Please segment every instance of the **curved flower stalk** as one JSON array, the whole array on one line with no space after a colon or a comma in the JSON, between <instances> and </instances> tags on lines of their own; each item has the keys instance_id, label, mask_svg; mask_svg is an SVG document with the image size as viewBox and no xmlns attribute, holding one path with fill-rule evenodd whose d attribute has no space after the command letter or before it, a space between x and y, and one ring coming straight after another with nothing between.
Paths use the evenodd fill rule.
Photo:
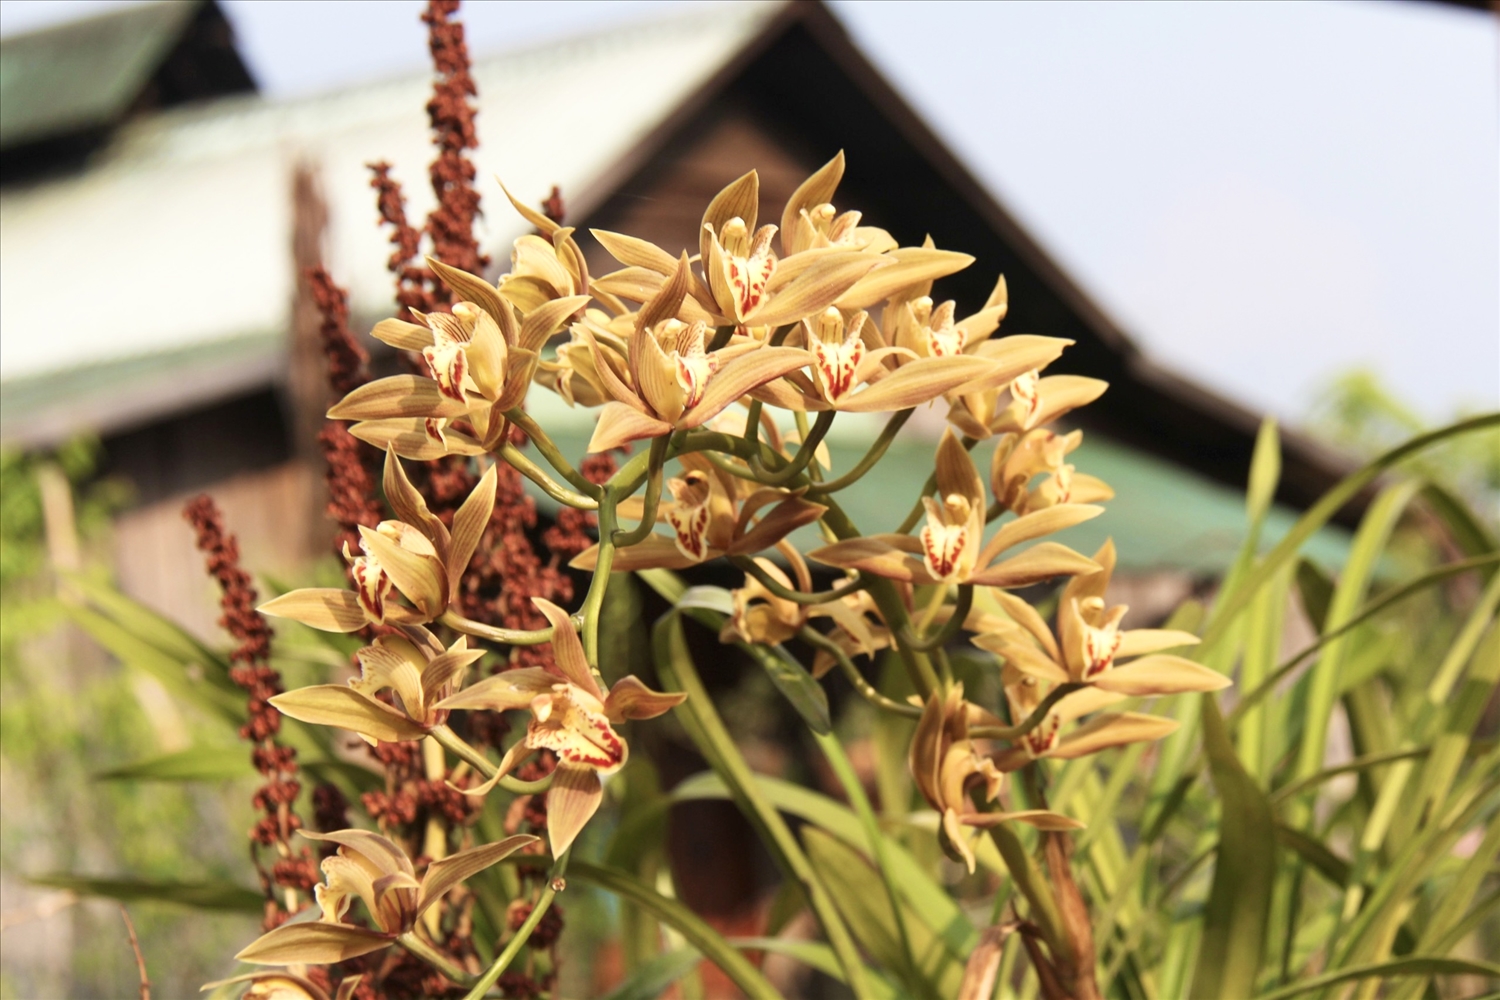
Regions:
<instances>
[{"instance_id":1,"label":"curved flower stalk","mask_svg":"<svg viewBox=\"0 0 1500 1000\"><path fill-rule=\"evenodd\" d=\"M627 367L617 371L595 334L584 326L583 335L591 347L595 369L610 400L605 404L587 450L598 453L631 441L701 426L756 386L808 364L807 354L793 348L767 347L748 338L711 352L707 350L707 326L702 319L687 324L676 318L689 288L689 267L685 254L677 265L672 277L636 316L628 346Z\"/></svg>"},{"instance_id":2,"label":"curved flower stalk","mask_svg":"<svg viewBox=\"0 0 1500 1000\"><path fill-rule=\"evenodd\" d=\"M615 551L612 571L623 572L654 568L681 569L727 555L750 555L778 545L790 533L819 519L828 507L804 499L800 491L760 486L719 471L700 455L689 453L679 457L686 470L683 476L669 479L666 485L673 498L658 505L657 520L670 525L671 535L649 533L641 542ZM577 556L570 564L575 569L592 570L597 562L597 544ZM619 505L622 516L642 516L643 502L634 498Z\"/></svg>"},{"instance_id":3,"label":"curved flower stalk","mask_svg":"<svg viewBox=\"0 0 1500 1000\"><path fill-rule=\"evenodd\" d=\"M928 520L918 536L883 534L837 542L809 553L810 560L916 584L972 584L996 587L1020 587L1057 577L1097 571L1098 563L1056 542L1042 542L1008 559L999 559L1008 549L1096 517L1104 510L1092 505L1063 504L1019 518L1003 526L987 544L983 542L985 498L982 482L966 450L951 431L946 431L937 451L936 474L940 499L923 498Z\"/></svg>"},{"instance_id":4,"label":"curved flower stalk","mask_svg":"<svg viewBox=\"0 0 1500 1000\"><path fill-rule=\"evenodd\" d=\"M994 596L1011 619L999 628L973 637L974 644L1004 657L1007 663L1022 673L1050 684L1088 685L1124 696L1135 697L1218 690L1230 685L1229 679L1206 666L1161 651L1199 643L1196 635L1178 630L1148 629L1120 630L1120 623L1129 607L1122 605L1107 608L1103 598L1115 564L1115 548L1108 540L1093 557L1100 570L1073 577L1061 592L1057 616L1057 639L1032 607L1014 596L997 591Z\"/></svg>"},{"instance_id":5,"label":"curved flower stalk","mask_svg":"<svg viewBox=\"0 0 1500 1000\"><path fill-rule=\"evenodd\" d=\"M411 860L401 848L387 838L371 832L351 829L324 834L301 831L303 837L338 845L337 853L321 862L325 881L314 888L321 913L320 920L286 924L265 934L236 955L237 960L255 964L331 964L383 949L412 932L420 915L461 882L540 839L530 835L511 836L500 841L462 851L430 864L419 881ZM355 898L363 903L373 928L360 927L342 921Z\"/></svg>"},{"instance_id":6,"label":"curved flower stalk","mask_svg":"<svg viewBox=\"0 0 1500 1000\"><path fill-rule=\"evenodd\" d=\"M628 745L613 727L628 720L655 718L684 701L686 694L654 692L633 676L624 677L606 693L588 666L580 640L569 625L567 612L542 598L532 600L554 626L553 651L559 674L537 667L513 669L481 681L437 704L439 710L461 709L499 711L529 709L533 715L525 736L506 752L493 779L470 794L484 794L531 753L543 749L555 751L559 761L547 794L548 835L554 858L563 855L603 800L601 776L615 773L628 759Z\"/></svg>"},{"instance_id":7,"label":"curved flower stalk","mask_svg":"<svg viewBox=\"0 0 1500 1000\"><path fill-rule=\"evenodd\" d=\"M327 412L330 418L356 421L350 430L356 437L382 448L391 447L406 458L428 460L450 454L476 455L495 450L505 440L504 412L522 402L538 367L542 345L590 300L576 289L587 289L587 271L576 274L563 264L555 248L538 237L528 236L516 241L512 271L497 288L479 277L429 258L428 264L461 299L450 313L413 313L419 323L389 318L376 325L371 335L395 347L421 353L432 375L399 375L373 381L354 390ZM566 259L583 258L565 231L557 230ZM467 429L453 425L464 420Z\"/></svg>"},{"instance_id":8,"label":"curved flower stalk","mask_svg":"<svg viewBox=\"0 0 1500 1000\"><path fill-rule=\"evenodd\" d=\"M989 758L978 752L968 733L971 721L983 724L997 720L963 699L963 684L955 684L945 693L934 692L926 703L909 750L909 767L920 792L940 815L939 842L950 857L965 864L972 874L976 861L965 827L986 827L1009 821L1023 822L1045 830L1079 829L1084 824L1048 810L1026 810L1014 812L985 812L977 809L969 793L974 786L983 786L983 801L997 802L1005 777Z\"/></svg>"},{"instance_id":9,"label":"curved flower stalk","mask_svg":"<svg viewBox=\"0 0 1500 1000\"><path fill-rule=\"evenodd\" d=\"M491 466L454 516L451 532L431 511L407 478L392 446L387 452L383 484L386 496L399 520L382 521L374 530L361 526L361 555L345 552L357 590L352 592L336 588L297 589L261 605L259 612L292 619L323 631L352 632L371 624L417 625L442 618L478 545L494 507L497 479ZM409 606L393 600L396 593L408 600Z\"/></svg>"},{"instance_id":10,"label":"curved flower stalk","mask_svg":"<svg viewBox=\"0 0 1500 1000\"><path fill-rule=\"evenodd\" d=\"M402 625L403 635L386 635L356 653L362 672L345 685L320 685L291 690L270 700L281 713L308 723L335 726L355 732L369 744L421 739L434 727L444 723L448 713L436 706L460 687L466 669L484 655L484 650L468 648L466 636L461 635L447 650L425 627ZM376 696L389 689L396 697L394 707Z\"/></svg>"},{"instance_id":11,"label":"curved flower stalk","mask_svg":"<svg viewBox=\"0 0 1500 1000\"><path fill-rule=\"evenodd\" d=\"M1041 427L1020 434L1008 433L1000 437L992 459L990 486L1000 508L1023 515L1060 504L1073 503L1096 503L1113 498L1114 492L1105 482L1093 476L1076 472L1074 466L1064 460L1082 441L1083 432L1079 429L1062 435ZM1036 485L1031 485L1039 475L1047 477Z\"/></svg>"}]
</instances>

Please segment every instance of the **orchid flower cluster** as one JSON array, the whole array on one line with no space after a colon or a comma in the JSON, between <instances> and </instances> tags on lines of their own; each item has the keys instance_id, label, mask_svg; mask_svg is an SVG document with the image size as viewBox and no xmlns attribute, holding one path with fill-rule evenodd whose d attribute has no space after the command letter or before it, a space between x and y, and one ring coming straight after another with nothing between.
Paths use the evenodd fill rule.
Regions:
<instances>
[{"instance_id":1,"label":"orchid flower cluster","mask_svg":"<svg viewBox=\"0 0 1500 1000\"><path fill-rule=\"evenodd\" d=\"M357 387L328 412L385 454L384 493L392 515L344 550L353 587L294 590L263 605L263 612L367 639L351 681L291 690L272 699L285 716L350 731L372 744L422 741L469 764L486 782L465 792L545 791L553 889L560 889L569 851L602 802L606 782L628 762L630 726L682 707L690 691L658 691L608 665L599 637L604 594L616 573L681 571L722 559L745 574L722 619L721 641L767 650L798 640L813 649L812 678L839 668L876 709L917 720L907 757L917 790L936 816L942 849L973 872L977 836L1019 822L1057 836L1082 824L1042 807L1010 808L1007 776L1043 758L1072 758L1166 735L1176 724L1142 712L1108 710L1127 699L1221 688L1224 676L1170 652L1198 641L1183 631L1121 628L1126 608L1107 604L1114 547L1083 555L1050 536L1103 514L1111 489L1069 462L1083 435L1053 425L1106 390L1100 380L1042 373L1071 342L1041 335L996 335L1008 308L1004 278L972 314L933 296L934 283L973 264L972 257L932 245L906 246L835 202L845 163L841 153L798 187L774 223L761 220L758 175L746 173L708 203L692 254L605 230L591 234L621 267L592 277L575 231L510 198L536 232L515 241L510 270L495 282L430 259L456 304L375 325L373 337L421 357L425 374L394 375ZM374 834L346 830L321 836L338 850L323 861L320 920L283 925L243 950L241 960L274 965L333 963L400 942L422 957L441 949L421 933L424 909L481 868L543 845L521 835L428 861L425 877L401 848ZM537 598L547 629L501 630L462 617L456 600L495 503L495 463L509 463L559 503L596 515L599 540L572 563L593 576L577 613ZM863 534L840 507L837 495L875 466L919 407L947 413L930 477L910 515L894 532ZM534 384L598 413L588 452L643 446L602 486L582 475L523 408ZM402 463L463 455L483 475L448 525L429 510ZM494 762L448 726L452 713L527 713L525 732ZM838 413L889 414L863 460L836 476L823 443ZM993 654L1001 699L974 701L952 674L947 650L968 644ZM516 666L473 680L469 674L490 651L551 643L551 666ZM891 698L866 679L858 661L883 654L899 659L916 695ZM542 782L519 782L512 773L530 754L553 752L558 768ZM1053 622L1023 597L1059 583ZM988 438L995 447L987 477L970 452ZM517 448L512 429L521 429L550 469ZM1052 955L1076 954L1078 941L1046 940ZM822 543L797 545L797 533L822 532ZM363 924L351 922L351 901L364 903ZM519 944L485 974L498 977Z\"/></svg>"}]
</instances>

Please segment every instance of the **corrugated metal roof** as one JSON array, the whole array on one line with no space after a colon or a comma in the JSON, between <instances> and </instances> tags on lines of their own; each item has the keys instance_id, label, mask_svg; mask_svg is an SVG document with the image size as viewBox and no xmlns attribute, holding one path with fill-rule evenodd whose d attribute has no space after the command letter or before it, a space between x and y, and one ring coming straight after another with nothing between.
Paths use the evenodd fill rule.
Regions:
<instances>
[{"instance_id":1,"label":"corrugated metal roof","mask_svg":"<svg viewBox=\"0 0 1500 1000\"><path fill-rule=\"evenodd\" d=\"M356 316L388 312L392 293L365 163L388 158L406 185L409 217L420 221L432 204L425 171L432 156L425 110L431 78L424 74L296 101L233 98L129 123L98 161L80 175L0 195L0 329L0 378L8 393L19 380L46 378L58 371L285 328L292 294L290 175L299 159L318 165L330 210L327 256L332 272L350 287ZM483 245L503 252L527 227L506 203L493 177L498 173L521 198L541 199L555 182L573 197L583 194L749 41L781 5L752 2L728 4L480 61L473 70L480 94L478 172L487 215L480 225ZM20 415L7 406L8 437Z\"/></svg>"},{"instance_id":2,"label":"corrugated metal roof","mask_svg":"<svg viewBox=\"0 0 1500 1000\"><path fill-rule=\"evenodd\" d=\"M163 0L4 39L0 44L0 148L7 148L71 131L110 123L125 111L177 41L200 4L183 0Z\"/></svg>"}]
</instances>

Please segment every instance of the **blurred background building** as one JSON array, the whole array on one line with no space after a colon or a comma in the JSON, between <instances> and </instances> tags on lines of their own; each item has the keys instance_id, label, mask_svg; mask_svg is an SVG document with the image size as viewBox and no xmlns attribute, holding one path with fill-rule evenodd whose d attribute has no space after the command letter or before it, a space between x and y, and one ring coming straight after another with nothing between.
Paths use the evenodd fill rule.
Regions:
<instances>
[{"instance_id":1,"label":"blurred background building","mask_svg":"<svg viewBox=\"0 0 1500 1000\"><path fill-rule=\"evenodd\" d=\"M260 567L282 573L325 551L315 434L325 402L315 322L297 274L321 259L351 288L357 330L390 313L392 293L365 164L388 159L420 204L426 149L425 72L289 101L259 96L222 12L213 2L142 4L4 39L3 314L9 349L0 383L4 443L34 450L86 433L102 439L106 470L129 481L135 498L116 528L117 565L125 590L161 609L210 627L189 539L178 515L185 494L212 487ZM1083 547L1112 532L1134 573L1178 578L1160 597L1165 607L1180 597L1189 576L1222 568L1233 552L1257 413L1165 367L1140 349L904 101L822 4L772 2L698 8L478 61L482 145L477 155L496 272L523 226L488 178L499 172L517 195L538 202L559 186L571 225L634 231L669 248L692 244L701 207L721 185L753 166L761 171L764 206L773 214L800 179L842 147L850 163L839 206L859 208L910 244L929 232L940 246L973 254L978 262L939 291L970 307L982 302L997 271L1009 280L1012 308L1001 332L1037 332L1076 340L1058 369L1108 379L1112 389L1087 412L1091 435L1078 461L1118 487L1109 524L1079 529ZM1304 507L1334 481L1343 466L1336 454L1290 432L1280 501ZM538 392L534 404L579 452L592 421ZM939 424L917 420L903 441L915 476ZM904 491L884 510L875 489L856 519L876 526L901 519ZM873 427L851 419L835 430L835 451L858 449ZM597 275L613 266L600 250L589 263ZM1155 512L1171 507L1179 514L1167 525Z\"/></svg>"}]
</instances>

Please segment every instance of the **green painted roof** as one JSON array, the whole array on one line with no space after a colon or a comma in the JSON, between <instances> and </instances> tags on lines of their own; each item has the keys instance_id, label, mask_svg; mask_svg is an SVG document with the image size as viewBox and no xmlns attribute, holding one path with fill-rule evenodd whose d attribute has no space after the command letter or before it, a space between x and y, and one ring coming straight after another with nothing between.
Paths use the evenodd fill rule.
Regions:
<instances>
[{"instance_id":1,"label":"green painted roof","mask_svg":"<svg viewBox=\"0 0 1500 1000\"><path fill-rule=\"evenodd\" d=\"M0 149L111 122L129 108L178 39L185 24L200 6L198 2L163 0L0 40Z\"/></svg>"}]
</instances>

